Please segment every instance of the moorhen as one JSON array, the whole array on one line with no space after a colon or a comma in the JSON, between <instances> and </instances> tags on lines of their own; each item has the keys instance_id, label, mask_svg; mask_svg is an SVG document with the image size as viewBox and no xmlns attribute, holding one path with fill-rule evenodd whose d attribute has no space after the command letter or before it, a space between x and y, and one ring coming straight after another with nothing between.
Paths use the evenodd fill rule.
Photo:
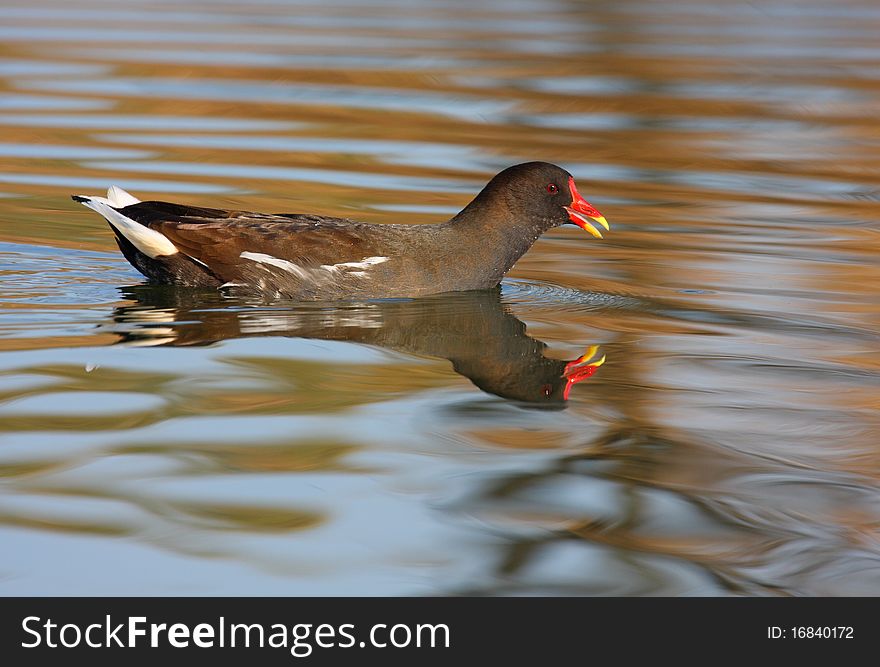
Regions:
<instances>
[{"instance_id":1,"label":"moorhen","mask_svg":"<svg viewBox=\"0 0 880 667\"><path fill-rule=\"evenodd\" d=\"M436 224L372 224L308 214L266 214L205 208L158 201L141 201L114 185L105 198L74 195L73 199L101 214L110 224L122 253L130 263L153 283L228 289L302 301L364 298L414 297L446 292L493 288L545 230L570 222L602 239L596 224L608 230L606 219L578 193L571 173L550 163L532 162L513 166L497 174L463 210L447 222Z\"/></svg>"}]
</instances>

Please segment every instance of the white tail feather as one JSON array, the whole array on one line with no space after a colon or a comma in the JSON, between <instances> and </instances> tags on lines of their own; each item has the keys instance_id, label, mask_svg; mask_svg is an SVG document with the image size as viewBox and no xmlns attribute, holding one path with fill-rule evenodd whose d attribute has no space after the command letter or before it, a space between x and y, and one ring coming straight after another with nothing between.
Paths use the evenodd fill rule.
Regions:
<instances>
[{"instance_id":1,"label":"white tail feather","mask_svg":"<svg viewBox=\"0 0 880 667\"><path fill-rule=\"evenodd\" d=\"M114 186L108 190L108 199L101 197L83 197L82 204L103 216L109 223L141 252L152 258L164 255L170 255L177 254L178 250L169 239L160 233L136 222L119 212L115 207L123 207L139 201L124 191Z\"/></svg>"},{"instance_id":2,"label":"white tail feather","mask_svg":"<svg viewBox=\"0 0 880 667\"><path fill-rule=\"evenodd\" d=\"M118 208L122 208L139 203L140 201L129 193L119 187L114 185L109 188L107 192L107 198L112 206Z\"/></svg>"}]
</instances>

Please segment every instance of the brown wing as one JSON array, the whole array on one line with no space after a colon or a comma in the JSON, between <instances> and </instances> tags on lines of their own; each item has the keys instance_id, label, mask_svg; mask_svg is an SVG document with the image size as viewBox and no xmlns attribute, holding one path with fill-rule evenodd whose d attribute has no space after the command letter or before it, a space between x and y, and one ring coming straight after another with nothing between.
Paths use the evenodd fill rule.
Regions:
<instances>
[{"instance_id":1,"label":"brown wing","mask_svg":"<svg viewBox=\"0 0 880 667\"><path fill-rule=\"evenodd\" d=\"M250 281L253 277L254 262L241 257L242 253L252 253L290 262L307 271L321 266L360 261L368 257L387 255L389 250L385 242L387 226L366 224L348 220L303 214L265 214L194 207L164 202L142 202L122 209L123 214L167 237L180 251L208 267L213 274L225 282ZM286 282L304 278L264 262L258 268L275 274Z\"/></svg>"}]
</instances>

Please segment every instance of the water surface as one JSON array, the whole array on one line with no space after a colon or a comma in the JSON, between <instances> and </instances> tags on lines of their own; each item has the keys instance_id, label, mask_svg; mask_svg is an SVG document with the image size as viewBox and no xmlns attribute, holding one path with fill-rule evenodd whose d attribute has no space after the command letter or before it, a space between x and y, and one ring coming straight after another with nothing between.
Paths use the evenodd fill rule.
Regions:
<instances>
[{"instance_id":1,"label":"water surface","mask_svg":"<svg viewBox=\"0 0 880 667\"><path fill-rule=\"evenodd\" d=\"M223 594L880 595L880 234L880 43L880 8L867 0L538 2L312 2L6 1L0 7L0 590L4 594ZM116 250L107 225L68 198L117 184L139 196L226 208L317 213L380 222L436 222L458 211L494 172L527 159L563 164L613 227L601 242L572 227L551 231L521 260L497 292L363 303L307 304L249 302L207 293L146 286Z\"/></svg>"}]
</instances>

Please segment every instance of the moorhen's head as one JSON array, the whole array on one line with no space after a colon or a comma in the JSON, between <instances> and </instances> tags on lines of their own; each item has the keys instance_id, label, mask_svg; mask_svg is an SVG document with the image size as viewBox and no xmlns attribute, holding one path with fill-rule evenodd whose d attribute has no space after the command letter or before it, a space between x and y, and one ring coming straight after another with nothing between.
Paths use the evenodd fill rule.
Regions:
<instances>
[{"instance_id":1,"label":"moorhen's head","mask_svg":"<svg viewBox=\"0 0 880 667\"><path fill-rule=\"evenodd\" d=\"M545 162L529 162L510 167L497 174L487 185L475 201L483 200L490 207L501 204L517 218L529 223L536 223L541 231L567 223L575 224L599 239L603 237L596 225L608 230L609 226L604 217L578 193L573 176L561 167Z\"/></svg>"}]
</instances>

